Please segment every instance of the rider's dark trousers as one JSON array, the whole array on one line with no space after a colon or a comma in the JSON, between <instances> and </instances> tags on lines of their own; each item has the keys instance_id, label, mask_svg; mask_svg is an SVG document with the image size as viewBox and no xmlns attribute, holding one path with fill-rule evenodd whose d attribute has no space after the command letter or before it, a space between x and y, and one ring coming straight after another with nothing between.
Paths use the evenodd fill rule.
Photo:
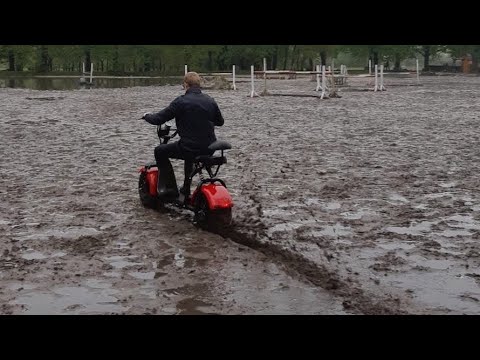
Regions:
<instances>
[{"instance_id":1,"label":"rider's dark trousers","mask_svg":"<svg viewBox=\"0 0 480 360\"><path fill-rule=\"evenodd\" d=\"M190 189L189 175L190 175L193 169L193 162L194 154L193 154L182 149L178 142L174 142L166 144L161 144L156 147L154 151L156 162L159 168L164 167L171 168L170 158L186 160L184 162L184 181L183 188L189 191Z\"/></svg>"}]
</instances>

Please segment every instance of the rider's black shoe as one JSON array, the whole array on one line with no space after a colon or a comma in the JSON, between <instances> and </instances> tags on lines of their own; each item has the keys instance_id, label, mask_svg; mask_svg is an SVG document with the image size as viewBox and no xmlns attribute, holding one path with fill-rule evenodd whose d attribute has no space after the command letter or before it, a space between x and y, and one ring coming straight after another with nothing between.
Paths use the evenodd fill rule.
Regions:
<instances>
[{"instance_id":1,"label":"rider's black shoe","mask_svg":"<svg viewBox=\"0 0 480 360\"><path fill-rule=\"evenodd\" d=\"M186 203L190 200L190 192L185 190L184 186L183 186L179 188L179 198L181 202Z\"/></svg>"},{"instance_id":2,"label":"rider's black shoe","mask_svg":"<svg viewBox=\"0 0 480 360\"><path fill-rule=\"evenodd\" d=\"M157 185L157 196L164 198L174 198L178 195L175 191L175 189L167 188L164 187L160 185Z\"/></svg>"}]
</instances>

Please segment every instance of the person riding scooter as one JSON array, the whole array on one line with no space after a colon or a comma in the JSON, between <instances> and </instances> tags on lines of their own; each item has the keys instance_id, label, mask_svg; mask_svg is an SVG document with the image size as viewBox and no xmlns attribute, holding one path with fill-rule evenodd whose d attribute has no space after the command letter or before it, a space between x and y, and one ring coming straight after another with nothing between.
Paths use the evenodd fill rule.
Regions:
<instances>
[{"instance_id":1,"label":"person riding scooter","mask_svg":"<svg viewBox=\"0 0 480 360\"><path fill-rule=\"evenodd\" d=\"M169 106L157 113L145 113L142 118L152 125L161 125L175 118L176 126L180 139L176 142L158 145L153 152L159 170L164 176L158 177L157 191L159 196L178 196L178 191L174 173L171 163L170 158L185 160L184 165L184 181L180 191L187 199L190 195L190 185L189 176L193 169L193 159L200 155L213 155L212 151L208 149L209 145L216 141L214 126L223 126L224 119L215 100L201 91L200 84L200 76L195 72L188 72L184 77L183 85L186 92L172 101Z\"/></svg>"}]
</instances>

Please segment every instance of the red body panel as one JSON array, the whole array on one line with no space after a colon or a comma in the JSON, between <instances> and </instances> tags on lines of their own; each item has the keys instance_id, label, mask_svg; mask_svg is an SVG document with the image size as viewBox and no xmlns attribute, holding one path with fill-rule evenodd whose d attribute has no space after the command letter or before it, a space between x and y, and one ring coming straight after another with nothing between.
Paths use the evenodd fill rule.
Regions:
<instances>
[{"instance_id":1,"label":"red body panel","mask_svg":"<svg viewBox=\"0 0 480 360\"><path fill-rule=\"evenodd\" d=\"M146 180L148 185L149 193L150 196L156 196L157 194L157 190L158 172L158 168L156 167L152 167L148 169L144 167L143 167L138 170L141 172L146 172Z\"/></svg>"},{"instance_id":2,"label":"red body panel","mask_svg":"<svg viewBox=\"0 0 480 360\"><path fill-rule=\"evenodd\" d=\"M225 209L233 207L233 202L231 197L227 189L223 185L215 184L207 184L202 186L200 191L205 195L206 199L211 210L220 209ZM192 202L197 194L197 190L196 189L192 197Z\"/></svg>"}]
</instances>

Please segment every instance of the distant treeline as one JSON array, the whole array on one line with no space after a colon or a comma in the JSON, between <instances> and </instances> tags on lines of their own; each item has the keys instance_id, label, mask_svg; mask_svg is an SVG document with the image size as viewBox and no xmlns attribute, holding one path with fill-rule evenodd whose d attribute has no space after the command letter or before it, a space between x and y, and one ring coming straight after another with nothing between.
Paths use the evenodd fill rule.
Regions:
<instances>
[{"instance_id":1,"label":"distant treeline","mask_svg":"<svg viewBox=\"0 0 480 360\"><path fill-rule=\"evenodd\" d=\"M401 61L421 57L424 71L428 71L430 62L438 53L449 53L453 59L467 59L469 71L478 71L478 60L480 56L480 45L329 45L63 45L0 45L0 69L11 72L33 72L38 73L61 72L81 72L83 62L87 70L94 62L94 71L113 75L140 74L180 75L184 72L184 64L188 64L190 69L203 72L228 71L234 63L240 72L247 72L252 64L259 70L263 65L263 58L268 58L268 68L278 70L292 70L313 69L315 64L326 64L340 53L348 54L368 65L368 59L372 60L372 64L388 64L389 69L401 71Z\"/></svg>"}]
</instances>

